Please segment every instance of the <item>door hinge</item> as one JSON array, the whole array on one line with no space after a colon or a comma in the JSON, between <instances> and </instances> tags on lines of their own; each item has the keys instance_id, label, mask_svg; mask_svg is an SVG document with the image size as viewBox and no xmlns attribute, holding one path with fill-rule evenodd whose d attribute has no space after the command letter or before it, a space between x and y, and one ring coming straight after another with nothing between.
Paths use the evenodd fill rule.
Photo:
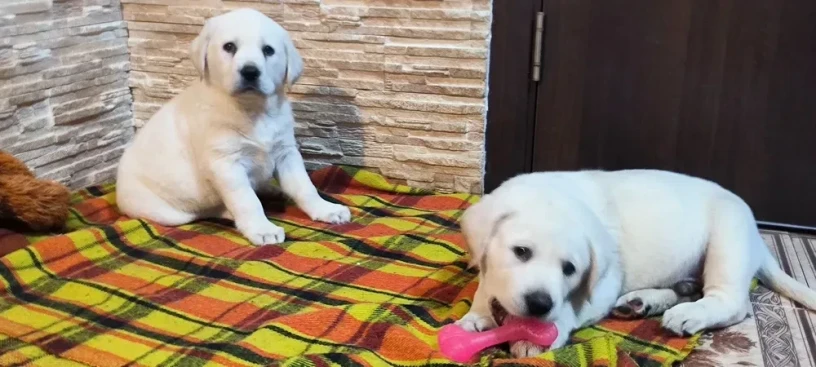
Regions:
<instances>
[{"instance_id":1,"label":"door hinge","mask_svg":"<svg viewBox=\"0 0 816 367\"><path fill-rule=\"evenodd\" d=\"M533 51L533 59L532 80L536 82L540 80L543 34L544 26L544 22L545 12L537 12L536 17Z\"/></svg>"}]
</instances>

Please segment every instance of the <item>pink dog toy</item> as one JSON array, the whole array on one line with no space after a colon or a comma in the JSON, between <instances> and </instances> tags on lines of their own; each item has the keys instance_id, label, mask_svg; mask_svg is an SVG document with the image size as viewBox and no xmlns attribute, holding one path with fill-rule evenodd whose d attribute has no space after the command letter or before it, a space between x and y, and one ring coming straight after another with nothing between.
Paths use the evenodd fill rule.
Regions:
<instances>
[{"instance_id":1,"label":"pink dog toy","mask_svg":"<svg viewBox=\"0 0 816 367\"><path fill-rule=\"evenodd\" d=\"M455 324L447 324L439 331L438 341L442 354L458 363L465 363L469 361L477 354L488 347L511 341L525 340L544 347L551 346L558 334L557 328L551 323L546 323L534 318L526 318L508 317L502 326L482 332L468 332Z\"/></svg>"}]
</instances>

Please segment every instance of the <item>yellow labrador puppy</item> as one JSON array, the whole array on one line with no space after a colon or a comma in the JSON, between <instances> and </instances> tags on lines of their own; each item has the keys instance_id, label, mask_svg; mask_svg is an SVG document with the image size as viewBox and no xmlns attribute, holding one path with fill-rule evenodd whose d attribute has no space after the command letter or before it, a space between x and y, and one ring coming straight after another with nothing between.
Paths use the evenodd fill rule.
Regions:
<instances>
[{"instance_id":1,"label":"yellow labrador puppy","mask_svg":"<svg viewBox=\"0 0 816 367\"><path fill-rule=\"evenodd\" d=\"M560 335L551 348L562 347L575 329L597 322L615 307L629 308L641 316L663 314L663 327L676 334L692 334L704 329L726 327L740 322L750 313L749 284L756 275L771 288L811 309L816 309L816 292L797 282L781 270L759 234L752 211L742 199L712 182L675 173L651 170L595 171L534 173L513 177L464 213L461 224L471 253L472 265L480 267L479 284L471 310L458 323L468 330L492 328L496 324L491 316L491 306L497 303L511 315L537 317L556 324ZM690 278L703 282L703 298L687 303L671 286ZM541 348L526 342L516 342L510 347L515 356L532 356L542 352Z\"/></svg>"},{"instance_id":2,"label":"yellow labrador puppy","mask_svg":"<svg viewBox=\"0 0 816 367\"><path fill-rule=\"evenodd\" d=\"M255 190L270 190L271 180L276 174L283 191L313 220L343 224L351 219L348 207L328 202L321 198L308 176L295 141L293 113L284 91L285 85L294 83L302 73L303 63L287 32L273 20L253 9L238 9L208 20L191 47L191 59L202 78L161 108L138 133L122 157L118 171L117 201L120 209L129 216L145 218L164 225L175 226L206 217L222 217L234 220L237 228L252 243L258 245L278 243L284 241L284 231L266 218Z\"/></svg>"}]
</instances>

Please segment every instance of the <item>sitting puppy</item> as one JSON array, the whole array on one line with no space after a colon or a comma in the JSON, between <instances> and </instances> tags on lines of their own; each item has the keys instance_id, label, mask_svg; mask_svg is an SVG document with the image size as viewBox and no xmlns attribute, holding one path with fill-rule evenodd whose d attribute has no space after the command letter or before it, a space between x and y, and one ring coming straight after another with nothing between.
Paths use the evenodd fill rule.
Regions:
<instances>
[{"instance_id":1,"label":"sitting puppy","mask_svg":"<svg viewBox=\"0 0 816 367\"><path fill-rule=\"evenodd\" d=\"M470 311L457 323L469 331L492 328L496 324L491 315L491 302L497 301L509 314L539 318L556 324L560 334L551 348L563 347L575 329L595 323L609 314L614 307L645 316L663 313L663 327L679 335L689 335L705 329L726 327L741 322L750 313L749 286L755 274L767 286L811 309L816 309L816 292L797 282L781 270L759 233L751 209L736 195L709 181L669 172L649 170L631 170L612 172L595 171L532 173L510 179L465 212L461 224L471 255L471 265L478 265L480 282ZM542 348L526 342L515 342L510 350L517 358L542 353ZM679 290L675 285L690 278L703 282L703 298L687 298L694 290Z\"/></svg>"},{"instance_id":2,"label":"sitting puppy","mask_svg":"<svg viewBox=\"0 0 816 367\"><path fill-rule=\"evenodd\" d=\"M349 208L322 200L308 176L295 141L293 113L284 91L285 85L294 83L302 72L303 62L287 32L273 20L255 10L240 9L209 19L191 46L191 59L202 78L163 106L138 133L123 155L118 169L117 202L122 212L132 217L142 217L167 226L181 225L204 217L221 217L234 220L237 228L252 243L258 245L281 243L285 232L267 219L256 191L271 191L271 178L276 175L283 191L312 219L332 223L342 223L350 220Z\"/></svg>"}]
</instances>

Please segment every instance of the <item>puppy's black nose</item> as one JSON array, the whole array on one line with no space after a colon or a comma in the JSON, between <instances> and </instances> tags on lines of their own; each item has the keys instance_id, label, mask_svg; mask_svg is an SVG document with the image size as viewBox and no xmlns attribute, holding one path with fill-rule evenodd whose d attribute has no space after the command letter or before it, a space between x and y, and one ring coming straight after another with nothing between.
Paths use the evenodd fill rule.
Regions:
<instances>
[{"instance_id":1,"label":"puppy's black nose","mask_svg":"<svg viewBox=\"0 0 816 367\"><path fill-rule=\"evenodd\" d=\"M261 75L261 71L257 67L253 65L247 65L242 67L240 71L241 76L247 81L252 82L256 81L259 77Z\"/></svg>"},{"instance_id":2,"label":"puppy's black nose","mask_svg":"<svg viewBox=\"0 0 816 367\"><path fill-rule=\"evenodd\" d=\"M538 317L543 316L549 313L553 306L552 299L549 294L541 291L537 291L535 292L528 293L524 295L524 300L527 310L527 314L530 316L534 316Z\"/></svg>"}]
</instances>

